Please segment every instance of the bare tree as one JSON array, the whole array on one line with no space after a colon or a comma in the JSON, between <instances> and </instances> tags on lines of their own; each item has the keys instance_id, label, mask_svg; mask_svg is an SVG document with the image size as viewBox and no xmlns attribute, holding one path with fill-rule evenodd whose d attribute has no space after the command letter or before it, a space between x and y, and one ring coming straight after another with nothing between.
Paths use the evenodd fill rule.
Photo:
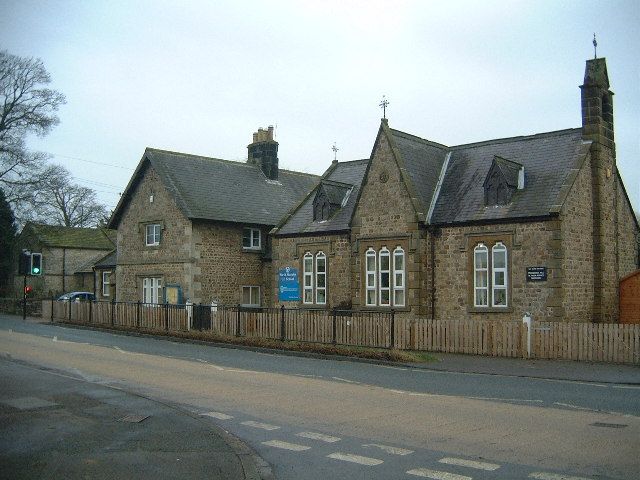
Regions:
<instances>
[{"instance_id":1,"label":"bare tree","mask_svg":"<svg viewBox=\"0 0 640 480\"><path fill-rule=\"evenodd\" d=\"M59 165L52 165L45 173L48 181L39 187L37 195L34 200L37 214L35 219L45 223L75 227L94 227L100 225L108 214L106 207L97 201L96 193L90 188L73 183L71 175L67 169Z\"/></svg>"},{"instance_id":2,"label":"bare tree","mask_svg":"<svg viewBox=\"0 0 640 480\"><path fill-rule=\"evenodd\" d=\"M46 181L45 175L49 173L46 163L48 156L40 152L31 152L26 147L26 137L30 134L45 136L59 121L56 112L65 101L65 96L55 90L44 88L52 81L41 60L16 56L0 50L0 185L8 202L12 205L18 219L26 213L25 205L31 204L34 200L34 188Z\"/></svg>"}]
</instances>

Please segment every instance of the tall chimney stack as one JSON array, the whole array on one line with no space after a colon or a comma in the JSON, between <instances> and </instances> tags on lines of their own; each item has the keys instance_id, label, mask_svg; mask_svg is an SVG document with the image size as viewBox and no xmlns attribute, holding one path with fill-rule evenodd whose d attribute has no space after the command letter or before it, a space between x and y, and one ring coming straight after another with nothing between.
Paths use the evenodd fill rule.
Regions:
<instances>
[{"instance_id":1,"label":"tall chimney stack","mask_svg":"<svg viewBox=\"0 0 640 480\"><path fill-rule=\"evenodd\" d=\"M253 142L248 145L248 158L247 163L254 165L260 166L266 177L273 180L277 180L278 176L278 143L274 139L274 127L270 125L267 129L259 128L257 132L253 133Z\"/></svg>"}]
</instances>

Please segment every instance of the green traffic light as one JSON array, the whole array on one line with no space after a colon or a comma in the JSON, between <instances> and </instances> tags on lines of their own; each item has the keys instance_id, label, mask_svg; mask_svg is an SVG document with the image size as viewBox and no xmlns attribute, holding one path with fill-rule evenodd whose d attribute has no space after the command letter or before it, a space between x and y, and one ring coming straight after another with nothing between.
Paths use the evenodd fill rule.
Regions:
<instances>
[{"instance_id":1,"label":"green traffic light","mask_svg":"<svg viewBox=\"0 0 640 480\"><path fill-rule=\"evenodd\" d=\"M34 267L32 271L33 274L38 274L40 273L40 269L38 267Z\"/></svg>"}]
</instances>

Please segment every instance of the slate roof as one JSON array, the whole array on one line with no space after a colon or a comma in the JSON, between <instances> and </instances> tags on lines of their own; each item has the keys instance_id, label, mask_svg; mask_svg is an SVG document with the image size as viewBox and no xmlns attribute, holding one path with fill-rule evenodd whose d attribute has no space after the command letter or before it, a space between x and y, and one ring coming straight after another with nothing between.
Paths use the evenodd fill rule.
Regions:
<instances>
[{"instance_id":1,"label":"slate roof","mask_svg":"<svg viewBox=\"0 0 640 480\"><path fill-rule=\"evenodd\" d=\"M23 229L22 234L31 234L43 244L50 247L112 250L115 246L115 241L116 231L103 228L83 228L47 225L28 222Z\"/></svg>"},{"instance_id":2,"label":"slate roof","mask_svg":"<svg viewBox=\"0 0 640 480\"><path fill-rule=\"evenodd\" d=\"M187 218L198 220L210 220L263 225L274 225L318 183L319 176L280 169L278 180L269 180L257 165L147 148L133 176L110 221L110 227L117 228L124 206L139 179L144 168L151 164L175 200L177 205Z\"/></svg>"},{"instance_id":3,"label":"slate roof","mask_svg":"<svg viewBox=\"0 0 640 480\"><path fill-rule=\"evenodd\" d=\"M116 250L112 251L97 261L94 265L97 268L112 268L116 266L117 254Z\"/></svg>"},{"instance_id":4,"label":"slate roof","mask_svg":"<svg viewBox=\"0 0 640 480\"><path fill-rule=\"evenodd\" d=\"M353 213L359 196L361 186L369 163L369 159L335 163L323 176L324 184L330 184L326 180L338 182L352 186L346 204L325 221L313 221L313 202L318 186L310 192L290 214L281 223L272 233L279 235L322 233L349 230Z\"/></svg>"},{"instance_id":5,"label":"slate roof","mask_svg":"<svg viewBox=\"0 0 640 480\"><path fill-rule=\"evenodd\" d=\"M493 161L502 174L507 184L512 187L518 187L518 179L520 170L523 166L520 164L496 155ZM486 181L487 176L483 185Z\"/></svg>"},{"instance_id":6,"label":"slate roof","mask_svg":"<svg viewBox=\"0 0 640 480\"><path fill-rule=\"evenodd\" d=\"M431 224L445 224L516 219L517 218L544 217L552 215L564 201L564 196L570 186L567 182L572 172L581 165L589 150L590 142L582 140L582 129L578 128L513 138L500 139L465 145L451 147L451 155L437 201L431 219ZM509 204L502 206L485 206L483 183L496 155L523 165L525 172L525 187L514 193Z\"/></svg>"},{"instance_id":7,"label":"slate roof","mask_svg":"<svg viewBox=\"0 0 640 480\"><path fill-rule=\"evenodd\" d=\"M449 150L446 146L436 143L390 128L389 130L401 156L401 160L410 178L422 208L422 213L426 213L430 206L444 161Z\"/></svg>"},{"instance_id":8,"label":"slate roof","mask_svg":"<svg viewBox=\"0 0 640 480\"><path fill-rule=\"evenodd\" d=\"M323 179L320 184L320 188L322 188L326 194L328 200L331 204L340 206L346 196L352 188L352 184L346 184L342 182L338 182L326 179Z\"/></svg>"}]
</instances>

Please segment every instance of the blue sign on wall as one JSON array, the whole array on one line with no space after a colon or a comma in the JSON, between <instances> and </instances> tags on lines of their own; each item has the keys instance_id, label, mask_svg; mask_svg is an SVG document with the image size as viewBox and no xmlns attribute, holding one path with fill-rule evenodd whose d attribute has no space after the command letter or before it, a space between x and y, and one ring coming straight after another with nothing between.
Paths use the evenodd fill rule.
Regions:
<instances>
[{"instance_id":1,"label":"blue sign on wall","mask_svg":"<svg viewBox=\"0 0 640 480\"><path fill-rule=\"evenodd\" d=\"M298 270L292 267L286 267L279 270L279 301L300 301Z\"/></svg>"}]
</instances>

